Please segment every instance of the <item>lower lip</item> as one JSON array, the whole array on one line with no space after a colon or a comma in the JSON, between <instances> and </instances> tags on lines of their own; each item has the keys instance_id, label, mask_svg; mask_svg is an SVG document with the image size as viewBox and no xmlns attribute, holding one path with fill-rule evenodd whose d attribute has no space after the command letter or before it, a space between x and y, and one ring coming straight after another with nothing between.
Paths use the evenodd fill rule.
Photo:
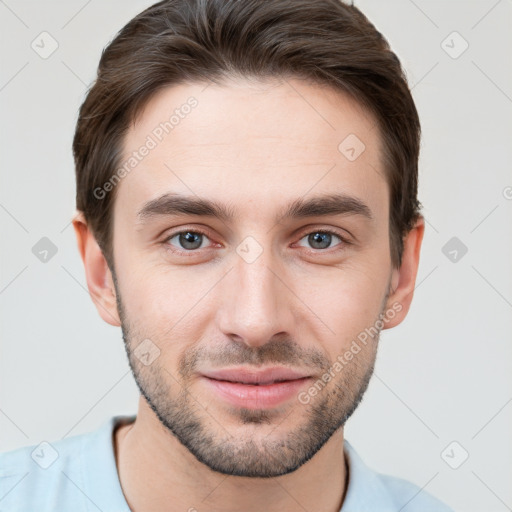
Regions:
<instances>
[{"instance_id":1,"label":"lower lip","mask_svg":"<svg viewBox=\"0 0 512 512\"><path fill-rule=\"evenodd\" d=\"M310 378L305 378L265 385L254 385L222 381L204 377L203 380L223 398L234 405L250 409L262 409L276 406L289 399L297 395L300 389L312 379Z\"/></svg>"}]
</instances>

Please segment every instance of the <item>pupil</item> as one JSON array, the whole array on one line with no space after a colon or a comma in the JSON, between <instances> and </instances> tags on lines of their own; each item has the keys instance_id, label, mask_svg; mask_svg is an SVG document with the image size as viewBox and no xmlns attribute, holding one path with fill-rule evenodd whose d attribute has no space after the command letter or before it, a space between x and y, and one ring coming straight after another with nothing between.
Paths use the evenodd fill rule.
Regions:
<instances>
[{"instance_id":1,"label":"pupil","mask_svg":"<svg viewBox=\"0 0 512 512\"><path fill-rule=\"evenodd\" d=\"M200 237L202 235L189 232L184 233L186 234L181 234L180 237L180 241L183 247L187 249L194 249L198 248L201 244ZM199 243L197 243L198 241L199 239Z\"/></svg>"},{"instance_id":2,"label":"pupil","mask_svg":"<svg viewBox=\"0 0 512 512\"><path fill-rule=\"evenodd\" d=\"M328 233L316 233L312 235L310 235L310 243L316 248L327 248L330 244L331 239L331 235ZM321 247L315 247L315 243L316 244L320 243Z\"/></svg>"}]
</instances>

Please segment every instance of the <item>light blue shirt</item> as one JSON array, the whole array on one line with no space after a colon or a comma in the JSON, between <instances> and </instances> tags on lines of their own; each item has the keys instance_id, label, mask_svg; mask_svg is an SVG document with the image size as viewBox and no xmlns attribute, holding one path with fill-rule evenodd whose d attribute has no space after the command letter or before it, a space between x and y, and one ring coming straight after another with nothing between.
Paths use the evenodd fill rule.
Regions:
<instances>
[{"instance_id":1,"label":"light blue shirt","mask_svg":"<svg viewBox=\"0 0 512 512\"><path fill-rule=\"evenodd\" d=\"M133 422L136 416L114 416L103 423L100 428L90 433L75 436L53 442L24 447L0 454L0 512L130 512L119 481L113 447L113 430L118 423ZM345 440L344 447L349 469L348 488L341 512L454 512L448 507L414 484L401 479L377 473L367 467L349 443Z\"/></svg>"}]
</instances>

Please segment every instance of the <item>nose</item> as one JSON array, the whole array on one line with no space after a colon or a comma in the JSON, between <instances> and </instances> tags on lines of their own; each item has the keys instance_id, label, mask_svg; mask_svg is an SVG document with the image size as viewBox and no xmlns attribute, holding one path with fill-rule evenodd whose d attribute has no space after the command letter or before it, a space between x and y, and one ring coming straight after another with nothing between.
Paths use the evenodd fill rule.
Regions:
<instances>
[{"instance_id":1,"label":"nose","mask_svg":"<svg viewBox=\"0 0 512 512\"><path fill-rule=\"evenodd\" d=\"M249 262L237 254L233 254L234 267L221 282L219 302L220 306L217 312L217 317L219 328L224 335L234 340L243 342L248 346L255 347L262 346L278 334L291 334L294 325L293 312L293 294L286 285L285 271L277 263L268 250L264 250L255 261Z\"/></svg>"}]
</instances>

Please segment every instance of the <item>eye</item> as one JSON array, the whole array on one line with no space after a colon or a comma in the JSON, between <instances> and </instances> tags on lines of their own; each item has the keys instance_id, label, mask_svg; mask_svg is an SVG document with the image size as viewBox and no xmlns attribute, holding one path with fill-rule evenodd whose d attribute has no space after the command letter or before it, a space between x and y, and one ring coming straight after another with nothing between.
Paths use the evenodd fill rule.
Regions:
<instances>
[{"instance_id":1,"label":"eye","mask_svg":"<svg viewBox=\"0 0 512 512\"><path fill-rule=\"evenodd\" d=\"M172 234L166 238L163 242L169 250L179 253L193 253L200 249L208 247L209 236L204 232L196 229L194 230L183 230ZM305 246L300 243L305 239L312 249L317 250L324 250L339 246L349 245L351 243L343 236L333 230L314 230L302 237L298 243L299 246ZM333 238L340 241L332 246Z\"/></svg>"},{"instance_id":2,"label":"eye","mask_svg":"<svg viewBox=\"0 0 512 512\"><path fill-rule=\"evenodd\" d=\"M330 248L332 242L334 237L340 240L340 242L334 246L341 245L349 242L339 234L333 231L327 230L315 230L304 236L301 240L307 239L307 243L309 243L313 249L326 249Z\"/></svg>"},{"instance_id":3,"label":"eye","mask_svg":"<svg viewBox=\"0 0 512 512\"><path fill-rule=\"evenodd\" d=\"M203 242L208 238L206 234L200 231L185 230L176 233L168 237L164 242L175 247L179 250L184 251L193 251L199 249L203 247ZM178 245L176 245L171 241L175 239Z\"/></svg>"}]
</instances>

